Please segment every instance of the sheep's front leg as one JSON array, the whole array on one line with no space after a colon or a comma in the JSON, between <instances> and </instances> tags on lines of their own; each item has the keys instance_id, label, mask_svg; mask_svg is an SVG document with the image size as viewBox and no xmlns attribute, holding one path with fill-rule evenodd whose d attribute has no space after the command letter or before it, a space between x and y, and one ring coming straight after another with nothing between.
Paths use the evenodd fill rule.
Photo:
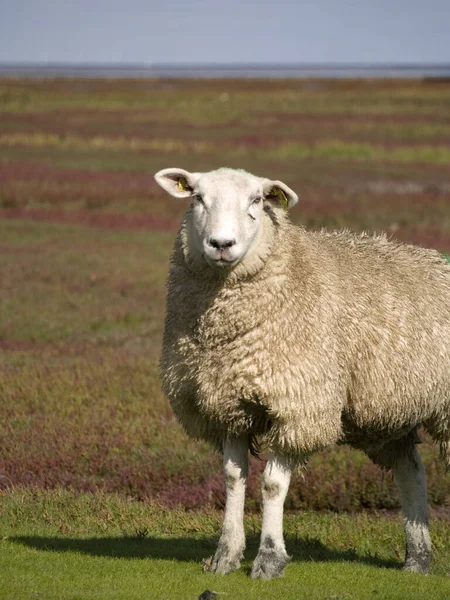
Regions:
<instances>
[{"instance_id":1,"label":"sheep's front leg","mask_svg":"<svg viewBox=\"0 0 450 600\"><path fill-rule=\"evenodd\" d=\"M224 445L224 456L223 460L226 489L226 507L221 537L211 567L213 573L227 574L239 569L245 546L245 537L243 520L244 514L245 491L248 472L248 441L246 436L238 439L227 439Z\"/></svg>"},{"instance_id":2,"label":"sheep's front leg","mask_svg":"<svg viewBox=\"0 0 450 600\"><path fill-rule=\"evenodd\" d=\"M414 447L413 453L400 456L397 460L393 470L396 481L400 490L404 517L404 526L406 538L406 557L405 570L420 573L428 573L432 555L431 544L428 526L428 516L426 482L424 467L416 447Z\"/></svg>"},{"instance_id":3,"label":"sheep's front leg","mask_svg":"<svg viewBox=\"0 0 450 600\"><path fill-rule=\"evenodd\" d=\"M281 576L287 563L290 558L286 552L283 535L283 510L285 498L289 487L291 472L288 462L280 456L270 455L268 462L264 471L262 481L263 517L260 547L252 568L251 577L265 579Z\"/></svg>"}]
</instances>

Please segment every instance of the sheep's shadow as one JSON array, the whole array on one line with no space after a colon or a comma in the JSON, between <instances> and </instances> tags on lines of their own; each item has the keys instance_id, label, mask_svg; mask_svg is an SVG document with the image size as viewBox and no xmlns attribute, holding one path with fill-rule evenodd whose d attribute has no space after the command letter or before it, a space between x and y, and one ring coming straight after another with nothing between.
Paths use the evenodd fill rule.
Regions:
<instances>
[{"instance_id":1,"label":"sheep's shadow","mask_svg":"<svg viewBox=\"0 0 450 600\"><path fill-rule=\"evenodd\" d=\"M37 550L63 552L75 552L95 556L128 559L156 559L199 562L213 555L218 542L218 537L207 537L195 538L183 537L165 538L143 537L69 538L30 536L17 536L9 540ZM329 548L316 539L295 539L287 537L286 541L287 549L292 556L292 562L349 562L388 568L398 569L402 567L402 563L392 560L388 560L360 554L353 550L335 550ZM259 537L251 534L247 539L247 546L245 558L249 560L254 558L257 552Z\"/></svg>"}]
</instances>

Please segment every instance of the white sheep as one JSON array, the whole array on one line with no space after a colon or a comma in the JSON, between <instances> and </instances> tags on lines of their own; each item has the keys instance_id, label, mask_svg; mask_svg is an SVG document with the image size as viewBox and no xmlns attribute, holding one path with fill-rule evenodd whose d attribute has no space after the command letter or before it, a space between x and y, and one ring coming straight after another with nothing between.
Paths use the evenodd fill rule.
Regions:
<instances>
[{"instance_id":1,"label":"white sheep","mask_svg":"<svg viewBox=\"0 0 450 600\"><path fill-rule=\"evenodd\" d=\"M190 436L207 440L223 451L227 499L222 534L210 569L223 575L239 568L245 544L243 522L244 496L248 467L248 451L260 442L271 451L262 480L263 516L260 548L252 569L253 578L269 579L281 575L288 560L282 531L283 507L293 466L302 465L311 453L336 443L347 443L366 452L377 465L393 470L401 494L406 538L406 571L428 572L431 556L424 469L416 448L418 428L421 424L440 445L442 458L450 467L450 266L437 252L389 241L383 236L354 235L348 232L310 232L291 224L286 211L298 201L297 195L283 183L226 168L206 173L192 173L171 167L156 174L156 181L171 195L192 200L176 239L168 285L167 309L161 366L163 387L180 422Z\"/></svg>"}]
</instances>

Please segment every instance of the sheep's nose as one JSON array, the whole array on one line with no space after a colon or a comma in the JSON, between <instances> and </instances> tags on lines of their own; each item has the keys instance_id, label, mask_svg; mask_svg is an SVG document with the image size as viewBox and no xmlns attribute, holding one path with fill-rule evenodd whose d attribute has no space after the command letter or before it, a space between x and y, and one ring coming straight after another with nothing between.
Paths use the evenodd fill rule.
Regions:
<instances>
[{"instance_id":1,"label":"sheep's nose","mask_svg":"<svg viewBox=\"0 0 450 600\"><path fill-rule=\"evenodd\" d=\"M235 244L237 240L233 239L222 239L210 238L208 242L210 246L218 250L223 250L229 248Z\"/></svg>"}]
</instances>

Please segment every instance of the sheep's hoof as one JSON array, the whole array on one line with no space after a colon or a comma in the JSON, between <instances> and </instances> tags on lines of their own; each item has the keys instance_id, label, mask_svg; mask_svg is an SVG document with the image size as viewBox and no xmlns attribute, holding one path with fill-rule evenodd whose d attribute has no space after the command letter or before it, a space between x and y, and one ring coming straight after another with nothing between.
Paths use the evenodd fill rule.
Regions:
<instances>
[{"instance_id":1,"label":"sheep's hoof","mask_svg":"<svg viewBox=\"0 0 450 600\"><path fill-rule=\"evenodd\" d=\"M239 569L241 565L240 561L242 557L242 550L232 553L227 544L220 543L211 562L209 569L212 573L225 575L233 572Z\"/></svg>"},{"instance_id":2,"label":"sheep's hoof","mask_svg":"<svg viewBox=\"0 0 450 600\"><path fill-rule=\"evenodd\" d=\"M279 548L265 546L260 548L257 556L253 564L251 574L251 579L257 579L268 580L273 578L282 576L285 568L290 559L290 557L283 548Z\"/></svg>"}]
</instances>

